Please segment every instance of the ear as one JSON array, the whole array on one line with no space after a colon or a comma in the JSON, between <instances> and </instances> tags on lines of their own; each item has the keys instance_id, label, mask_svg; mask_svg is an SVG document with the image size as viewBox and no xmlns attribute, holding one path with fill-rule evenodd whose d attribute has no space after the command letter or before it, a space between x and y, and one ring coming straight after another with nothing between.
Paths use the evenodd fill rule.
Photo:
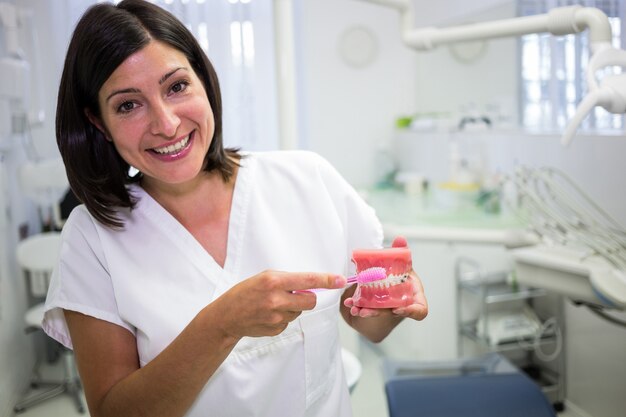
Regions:
<instances>
[{"instance_id":1,"label":"ear","mask_svg":"<svg viewBox=\"0 0 626 417\"><path fill-rule=\"evenodd\" d=\"M112 140L109 134L101 120L97 117L87 108L86 109L85 107L84 112L89 121L104 135L107 141L111 142Z\"/></svg>"}]
</instances>

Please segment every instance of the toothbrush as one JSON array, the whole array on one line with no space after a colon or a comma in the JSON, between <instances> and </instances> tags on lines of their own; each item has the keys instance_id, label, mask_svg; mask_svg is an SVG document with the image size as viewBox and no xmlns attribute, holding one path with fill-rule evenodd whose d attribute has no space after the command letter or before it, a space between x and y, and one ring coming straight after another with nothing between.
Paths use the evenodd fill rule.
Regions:
<instances>
[{"instance_id":1,"label":"toothbrush","mask_svg":"<svg viewBox=\"0 0 626 417\"><path fill-rule=\"evenodd\" d=\"M386 278L387 274L385 268L379 267L373 267L364 270L357 274L347 278L347 284L342 288L346 288L355 283L362 284L382 280ZM323 288L314 288L316 289L302 290L298 290L295 292L316 292L328 290L333 290L335 289Z\"/></svg>"},{"instance_id":2,"label":"toothbrush","mask_svg":"<svg viewBox=\"0 0 626 417\"><path fill-rule=\"evenodd\" d=\"M386 278L387 274L385 268L381 267L373 267L364 270L353 276L347 278L347 282L346 287L355 283L362 284L382 280Z\"/></svg>"}]
</instances>

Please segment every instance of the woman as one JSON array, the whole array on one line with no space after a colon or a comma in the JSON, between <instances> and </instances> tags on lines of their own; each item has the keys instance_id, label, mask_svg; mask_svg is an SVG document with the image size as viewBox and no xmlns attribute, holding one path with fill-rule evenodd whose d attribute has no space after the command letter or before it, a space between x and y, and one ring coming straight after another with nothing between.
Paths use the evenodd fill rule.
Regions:
<instances>
[{"instance_id":1,"label":"woman","mask_svg":"<svg viewBox=\"0 0 626 417\"><path fill-rule=\"evenodd\" d=\"M60 261L49 290L44 327L48 334L74 350L91 416L349 416L350 404L340 360L336 309L352 327L373 341L382 340L404 317L422 320L428 312L419 278L415 278L415 304L395 311L360 309L352 305L352 288L342 293L351 250L360 247L380 247L382 239L381 227L373 212L326 161L310 152L276 152L245 154L222 146L220 91L215 71L189 30L170 14L146 1L128 0L115 5L99 4L89 9L77 24L68 51L59 91L57 114L57 139L73 191L83 204L73 211L64 228ZM131 165L139 172L133 176L128 175ZM331 291L305 291L323 287Z\"/></svg>"}]
</instances>

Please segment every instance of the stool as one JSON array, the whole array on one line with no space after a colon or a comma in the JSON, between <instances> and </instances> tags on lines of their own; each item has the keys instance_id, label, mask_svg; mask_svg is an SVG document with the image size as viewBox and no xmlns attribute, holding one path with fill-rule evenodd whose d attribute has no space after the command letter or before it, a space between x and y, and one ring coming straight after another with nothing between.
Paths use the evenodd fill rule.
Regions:
<instances>
[{"instance_id":1,"label":"stool","mask_svg":"<svg viewBox=\"0 0 626 417\"><path fill-rule=\"evenodd\" d=\"M49 232L35 235L24 240L18 244L16 256L19 265L29 280L30 293L35 297L45 296L51 272L56 264L61 240L59 232ZM81 396L81 385L76 369L72 351L59 345L61 349L61 357L64 368L64 378L59 381L47 381L40 378L36 368L35 375L31 380L31 387L39 387L50 386L48 390L24 398L15 405L14 410L17 413L24 411L28 408L64 393L69 394L74 400L77 410L83 414L85 410ZM24 317L27 332L41 330L44 316L44 303L41 302L28 309Z\"/></svg>"}]
</instances>

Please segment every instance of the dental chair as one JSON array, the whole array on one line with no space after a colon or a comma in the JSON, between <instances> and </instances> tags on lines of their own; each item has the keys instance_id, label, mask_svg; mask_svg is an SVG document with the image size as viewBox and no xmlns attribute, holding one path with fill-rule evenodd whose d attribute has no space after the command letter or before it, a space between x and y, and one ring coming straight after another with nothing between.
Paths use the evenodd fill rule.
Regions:
<instances>
[{"instance_id":1,"label":"dental chair","mask_svg":"<svg viewBox=\"0 0 626 417\"><path fill-rule=\"evenodd\" d=\"M530 417L556 417L554 409L538 385L527 376L497 354L491 354L476 360L451 362L425 365L415 363L387 361L384 366L386 375L385 389L390 417Z\"/></svg>"},{"instance_id":2,"label":"dental chair","mask_svg":"<svg viewBox=\"0 0 626 417\"><path fill-rule=\"evenodd\" d=\"M33 235L18 244L16 255L18 264L28 280L27 284L32 298L41 301L28 309L24 315L26 333L41 331L44 314L44 304L43 299L47 291L50 275L57 260L61 240L59 232L50 232ZM76 368L73 354L69 349L57 344L63 364L64 377L57 381L43 380L39 374L39 366L36 366L31 383L32 388L48 388L40 392L27 396L15 405L14 410L17 414L37 404L65 393L71 396L79 413L85 412L81 393L82 389Z\"/></svg>"}]
</instances>

